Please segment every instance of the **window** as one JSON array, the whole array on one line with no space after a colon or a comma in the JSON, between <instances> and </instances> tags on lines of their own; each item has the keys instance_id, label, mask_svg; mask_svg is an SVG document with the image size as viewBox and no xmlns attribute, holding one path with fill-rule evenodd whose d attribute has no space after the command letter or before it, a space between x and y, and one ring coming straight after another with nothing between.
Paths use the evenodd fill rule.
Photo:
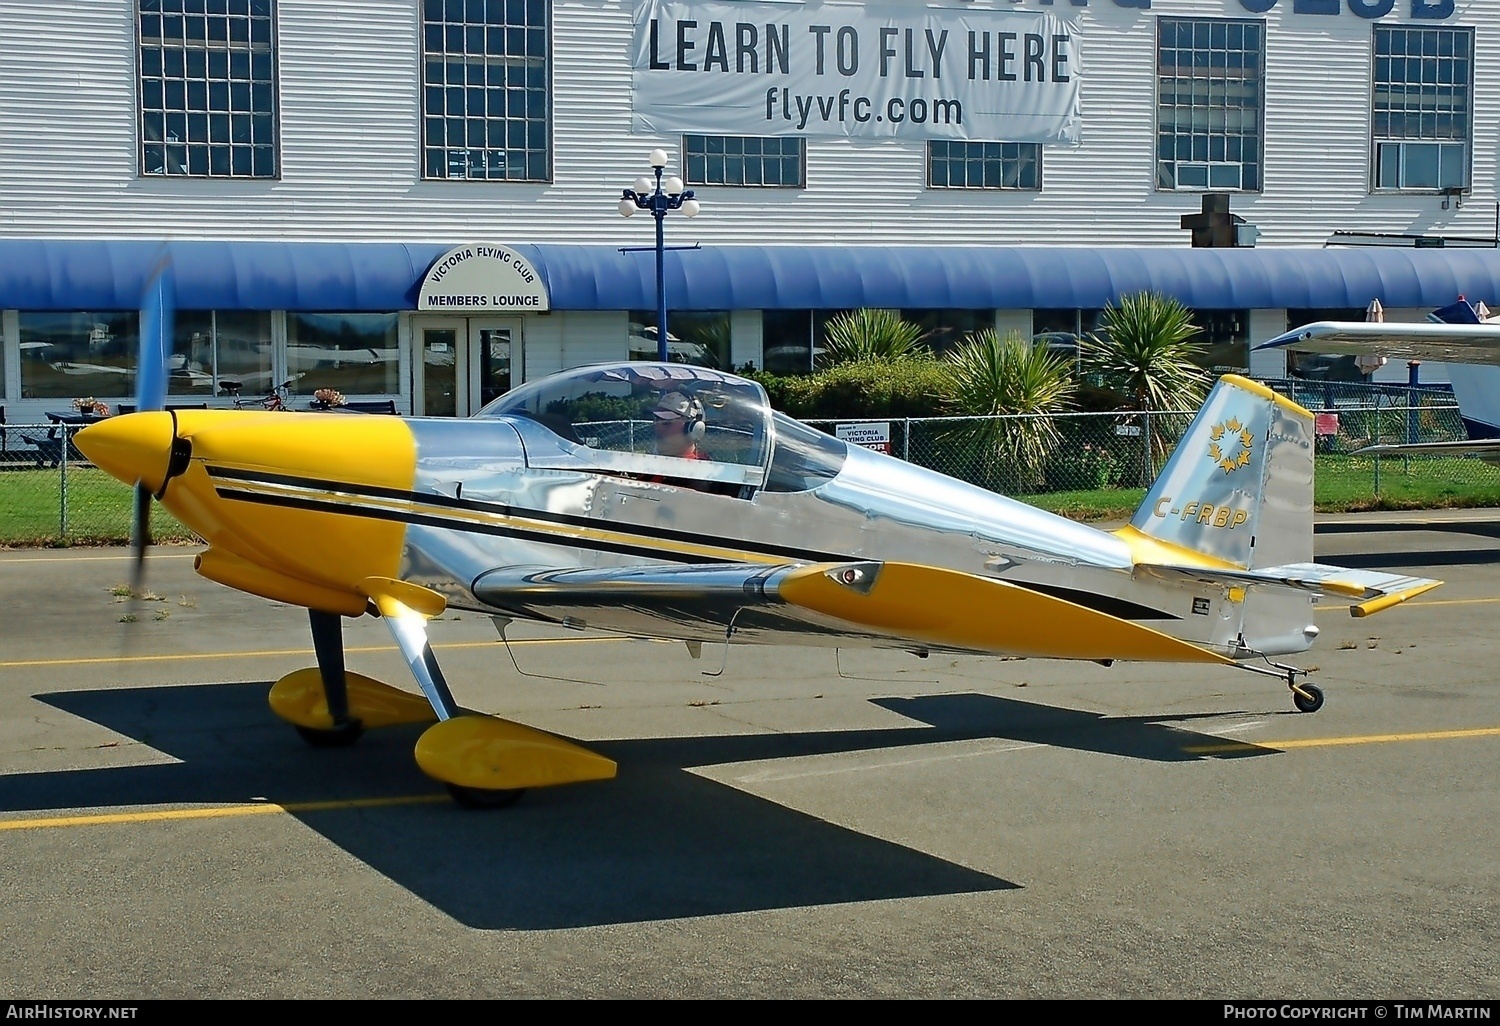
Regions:
<instances>
[{"instance_id":1,"label":"window","mask_svg":"<svg viewBox=\"0 0 1500 1026\"><path fill-rule=\"evenodd\" d=\"M801 188L805 186L805 140L798 137L757 137L686 135L683 146L686 181L691 187L708 185Z\"/></svg>"},{"instance_id":2,"label":"window","mask_svg":"<svg viewBox=\"0 0 1500 1026\"><path fill-rule=\"evenodd\" d=\"M139 45L138 64L141 174L149 175L231 178L275 178L278 173L277 144L276 55L273 28L273 0L138 0Z\"/></svg>"},{"instance_id":3,"label":"window","mask_svg":"<svg viewBox=\"0 0 1500 1026\"><path fill-rule=\"evenodd\" d=\"M826 328L829 320L851 311L839 309L804 310L768 310L763 312L763 361L766 372L787 375L812 373L815 359L825 351Z\"/></svg>"},{"instance_id":4,"label":"window","mask_svg":"<svg viewBox=\"0 0 1500 1026\"><path fill-rule=\"evenodd\" d=\"M1191 314L1193 323L1201 329L1190 341L1205 347L1206 352L1198 359L1202 367L1215 374L1230 373L1248 374L1249 355L1248 310L1192 310Z\"/></svg>"},{"instance_id":5,"label":"window","mask_svg":"<svg viewBox=\"0 0 1500 1026\"><path fill-rule=\"evenodd\" d=\"M219 395L221 381L239 382L244 396L268 393L273 385L271 359L273 344L269 311L178 311L175 317L173 359L168 385L170 395Z\"/></svg>"},{"instance_id":6,"label":"window","mask_svg":"<svg viewBox=\"0 0 1500 1026\"><path fill-rule=\"evenodd\" d=\"M935 353L942 353L957 346L969 336L996 327L996 315L994 309L904 309L899 312L902 319L917 325L923 331L923 342Z\"/></svg>"},{"instance_id":7,"label":"window","mask_svg":"<svg viewBox=\"0 0 1500 1026\"><path fill-rule=\"evenodd\" d=\"M1161 190L1233 190L1258 191L1261 187L1261 114L1263 99L1264 22L1254 21L1162 18L1158 19L1157 75L1157 188Z\"/></svg>"},{"instance_id":8,"label":"window","mask_svg":"<svg viewBox=\"0 0 1500 1026\"><path fill-rule=\"evenodd\" d=\"M550 0L423 0L423 122L424 178L433 179L549 181L551 177L551 123Z\"/></svg>"},{"instance_id":9,"label":"window","mask_svg":"<svg viewBox=\"0 0 1500 1026\"><path fill-rule=\"evenodd\" d=\"M946 141L934 140L927 143L928 188L1004 189L1039 191L1041 187L1041 145L1029 143Z\"/></svg>"},{"instance_id":10,"label":"window","mask_svg":"<svg viewBox=\"0 0 1500 1026\"><path fill-rule=\"evenodd\" d=\"M697 311L668 311L668 359L672 362L688 363L713 368L728 369L730 365L730 316L728 312ZM656 360L659 354L656 311L632 311L629 315L629 358L633 360Z\"/></svg>"},{"instance_id":11,"label":"window","mask_svg":"<svg viewBox=\"0 0 1500 1026\"><path fill-rule=\"evenodd\" d=\"M1367 381L1368 377L1360 371L1354 355L1319 354L1287 350L1287 375L1296 378L1336 381ZM1287 330L1291 331L1304 325L1320 321L1366 321L1366 310L1358 308L1317 308L1313 309L1288 309L1287 314Z\"/></svg>"},{"instance_id":12,"label":"window","mask_svg":"<svg viewBox=\"0 0 1500 1026\"><path fill-rule=\"evenodd\" d=\"M310 394L321 388L333 388L347 395L369 394L390 395L399 392L399 357L396 313L299 313L287 312L287 368L293 394Z\"/></svg>"},{"instance_id":13,"label":"window","mask_svg":"<svg viewBox=\"0 0 1500 1026\"><path fill-rule=\"evenodd\" d=\"M1473 29L1378 27L1374 31L1374 57L1372 131L1374 189L1431 191L1468 188L1469 146L1473 76Z\"/></svg>"},{"instance_id":14,"label":"window","mask_svg":"<svg viewBox=\"0 0 1500 1026\"><path fill-rule=\"evenodd\" d=\"M19 312L21 398L126 397L135 393L135 372L139 343L139 313L133 311L71 312Z\"/></svg>"}]
</instances>

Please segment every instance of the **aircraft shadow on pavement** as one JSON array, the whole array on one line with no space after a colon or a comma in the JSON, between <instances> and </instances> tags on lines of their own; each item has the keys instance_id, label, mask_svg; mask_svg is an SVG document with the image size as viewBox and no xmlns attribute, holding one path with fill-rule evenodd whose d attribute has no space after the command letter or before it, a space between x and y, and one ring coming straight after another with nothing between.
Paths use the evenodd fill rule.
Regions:
<instances>
[{"instance_id":1,"label":"aircraft shadow on pavement","mask_svg":"<svg viewBox=\"0 0 1500 1026\"><path fill-rule=\"evenodd\" d=\"M1018 884L819 819L685 770L722 763L880 750L963 739L1006 738L1154 761L1201 759L1183 749L1220 739L1138 718L1116 719L973 693L908 699L882 699L879 704L927 726L892 729L630 740L589 744L620 763L616 780L533 792L512 808L485 812L464 811L446 802L294 812L307 826L463 924L482 929L555 929L884 899L1004 890ZM182 761L172 764L0 776L0 812L247 802L261 798L280 804L442 793L416 767L411 754L420 726L373 730L351 749L316 750L307 746L266 708L267 683L206 685L52 693L38 698Z\"/></svg>"}]
</instances>

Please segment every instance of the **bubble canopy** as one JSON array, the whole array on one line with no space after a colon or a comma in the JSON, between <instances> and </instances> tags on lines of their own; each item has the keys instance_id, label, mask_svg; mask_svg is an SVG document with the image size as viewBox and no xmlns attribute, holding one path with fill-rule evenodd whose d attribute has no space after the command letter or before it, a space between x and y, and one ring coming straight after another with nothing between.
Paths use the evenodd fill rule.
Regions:
<instances>
[{"instance_id":1,"label":"bubble canopy","mask_svg":"<svg viewBox=\"0 0 1500 1026\"><path fill-rule=\"evenodd\" d=\"M763 469L769 459L771 410L765 390L754 381L693 365L635 362L585 367L560 373L516 388L483 407L477 417L523 416L538 421L565 440L597 450L672 456L658 449L655 426L665 408L675 419L686 410L695 415L700 408L703 424L699 460Z\"/></svg>"},{"instance_id":2,"label":"bubble canopy","mask_svg":"<svg viewBox=\"0 0 1500 1026\"><path fill-rule=\"evenodd\" d=\"M721 493L748 499L757 489L773 492L809 491L837 477L847 458L847 444L772 410L764 389L756 382L709 368L675 363L630 362L577 368L524 385L492 401L476 417L523 417L537 422L568 444L573 453L593 453L589 462L603 472L649 472L654 480L697 479L741 486ZM678 420L685 411L703 418L699 455L689 460L658 447L655 425L665 417Z\"/></svg>"}]
</instances>

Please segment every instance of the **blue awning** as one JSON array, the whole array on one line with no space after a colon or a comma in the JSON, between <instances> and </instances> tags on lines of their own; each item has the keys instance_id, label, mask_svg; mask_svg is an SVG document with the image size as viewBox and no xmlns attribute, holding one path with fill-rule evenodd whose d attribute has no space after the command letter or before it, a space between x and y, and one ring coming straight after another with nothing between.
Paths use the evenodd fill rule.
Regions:
<instances>
[{"instance_id":1,"label":"blue awning","mask_svg":"<svg viewBox=\"0 0 1500 1026\"><path fill-rule=\"evenodd\" d=\"M1374 298L1387 307L1437 307L1465 296L1500 307L1500 250L1373 248L1265 249L877 246L826 247L789 245L676 248L666 253L667 290L671 309L703 310L883 307L976 309L1099 308L1131 292L1158 291L1197 309L1364 308ZM0 240L0 308L28 310L112 310L138 307L148 276L164 255L173 260L181 308L383 312L414 309L422 277L451 244L107 240ZM542 274L555 310L648 310L656 307L654 251L602 245L512 245Z\"/></svg>"}]
</instances>

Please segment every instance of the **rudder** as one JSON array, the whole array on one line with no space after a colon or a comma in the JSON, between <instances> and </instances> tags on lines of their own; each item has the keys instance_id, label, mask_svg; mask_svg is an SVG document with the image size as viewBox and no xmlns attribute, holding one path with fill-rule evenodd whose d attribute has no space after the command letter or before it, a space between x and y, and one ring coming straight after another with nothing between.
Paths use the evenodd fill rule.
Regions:
<instances>
[{"instance_id":1,"label":"rudder","mask_svg":"<svg viewBox=\"0 0 1500 1026\"><path fill-rule=\"evenodd\" d=\"M1133 518L1130 526L1152 538L1237 567L1254 569L1312 560L1313 472L1313 414L1258 383L1234 374L1219 379Z\"/></svg>"}]
</instances>

